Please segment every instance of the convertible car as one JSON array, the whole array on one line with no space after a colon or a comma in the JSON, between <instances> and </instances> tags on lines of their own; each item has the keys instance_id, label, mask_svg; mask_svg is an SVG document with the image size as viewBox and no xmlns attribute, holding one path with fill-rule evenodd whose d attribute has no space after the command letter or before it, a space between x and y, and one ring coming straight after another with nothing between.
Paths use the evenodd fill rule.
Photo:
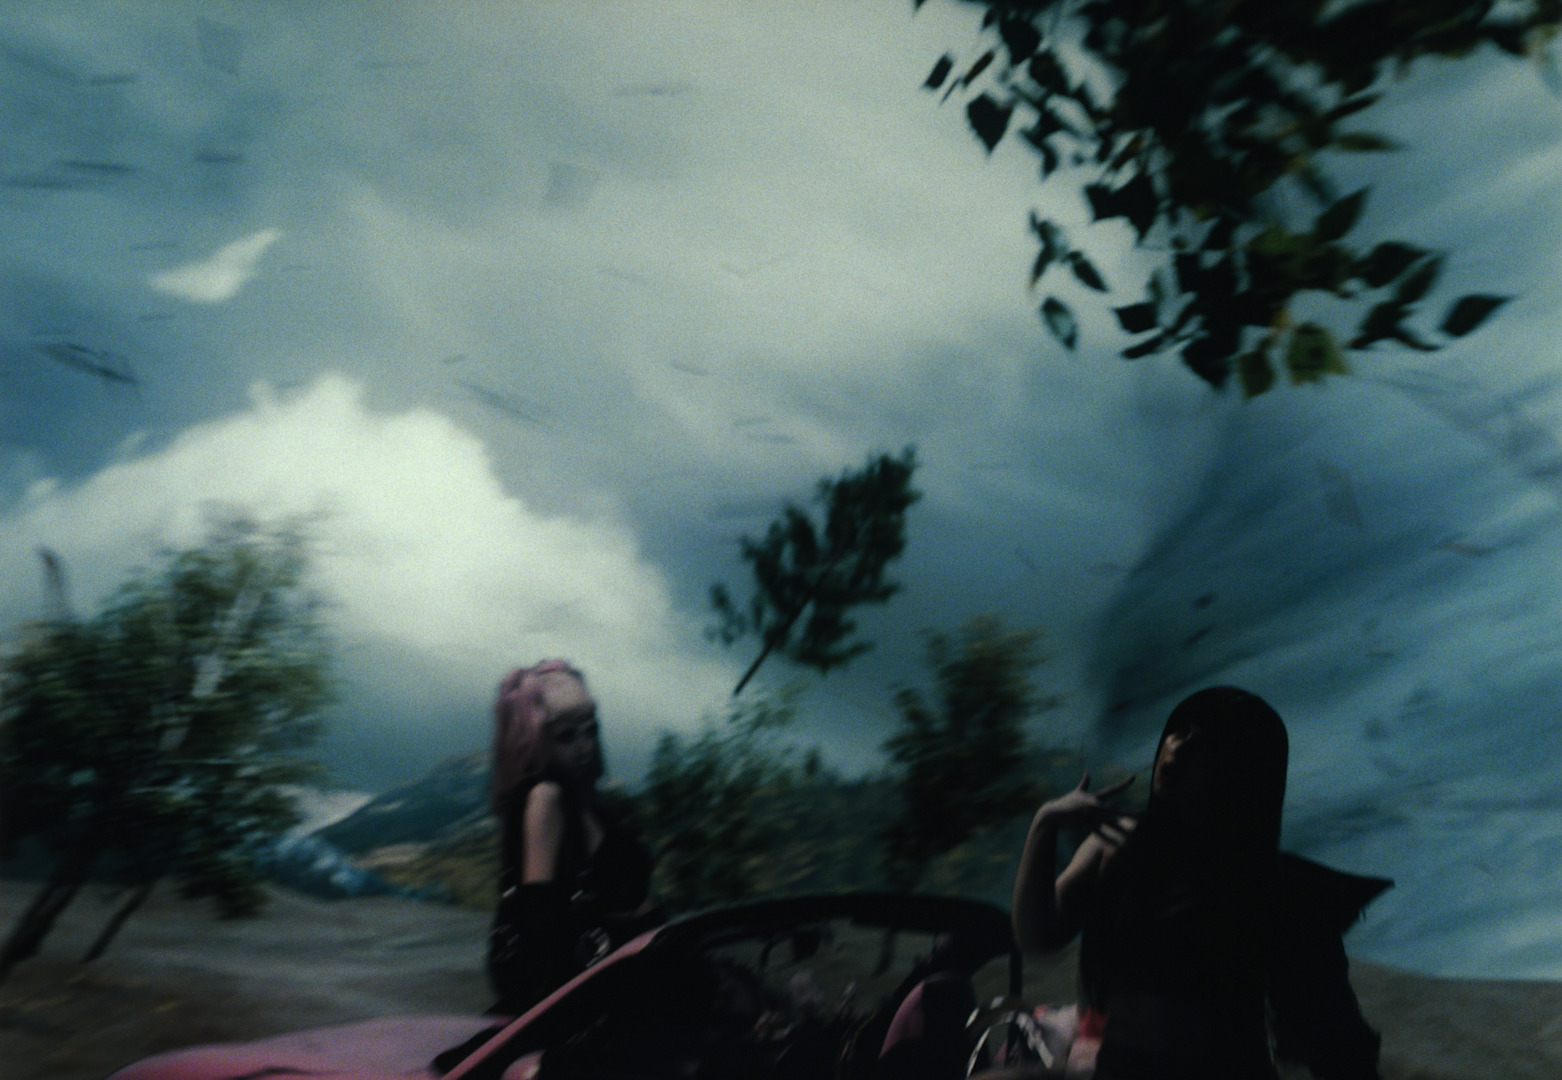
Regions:
<instances>
[{"instance_id":1,"label":"convertible car","mask_svg":"<svg viewBox=\"0 0 1562 1080\"><path fill-rule=\"evenodd\" d=\"M758 902L681 917L624 945L520 1016L398 1016L237 1044L200 1046L161 1054L121 1069L110 1080L261 1080L273 1077L330 1077L346 1080L912 1080L927 1076L960 1076L990 1064L1027 1031L1017 1024L1022 959L1012 944L1008 914L993 905L953 898L861 893ZM1047 1054L1031 1031L1034 1052Z\"/></svg>"}]
</instances>

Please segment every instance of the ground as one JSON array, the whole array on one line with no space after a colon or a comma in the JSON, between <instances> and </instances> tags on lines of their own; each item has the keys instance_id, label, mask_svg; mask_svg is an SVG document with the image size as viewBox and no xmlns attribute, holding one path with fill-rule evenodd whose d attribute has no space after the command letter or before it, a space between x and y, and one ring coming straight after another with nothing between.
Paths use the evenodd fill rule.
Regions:
<instances>
[{"instance_id":1,"label":"ground","mask_svg":"<svg viewBox=\"0 0 1562 1080\"><path fill-rule=\"evenodd\" d=\"M487 918L469 909L388 898L325 902L278 890L259 919L227 921L216 918L209 907L161 891L126 925L106 956L90 966L76 962L112 909L110 897L89 890L64 916L39 957L21 964L0 988L0 1054L5 1080L101 1080L115 1068L161 1050L194 1043L240 1039L399 1013L478 1013L490 1003L481 965ZM1562 1074L1562 983L1436 979L1357 962L1351 971L1366 1017L1384 1033L1383 1080L1554 1080ZM1070 955L1028 963L1027 999L1064 1004L1073 999ZM0 880L0 921L9 926L35 886Z\"/></svg>"}]
</instances>

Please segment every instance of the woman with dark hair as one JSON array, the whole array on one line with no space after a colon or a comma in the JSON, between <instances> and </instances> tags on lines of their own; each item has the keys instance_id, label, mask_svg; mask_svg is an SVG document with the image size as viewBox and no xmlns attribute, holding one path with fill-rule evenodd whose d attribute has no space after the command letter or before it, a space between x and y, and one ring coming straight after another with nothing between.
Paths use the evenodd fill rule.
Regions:
<instances>
[{"instance_id":1,"label":"woman with dark hair","mask_svg":"<svg viewBox=\"0 0 1562 1080\"><path fill-rule=\"evenodd\" d=\"M560 659L511 672L501 683L496 703L492 769L492 805L501 827L500 897L489 945L488 973L501 998L493 1011L517 1014L605 955L612 948L656 920L648 895L652 861L643 844L604 811L595 791L603 770L596 704L578 671Z\"/></svg>"},{"instance_id":2,"label":"woman with dark hair","mask_svg":"<svg viewBox=\"0 0 1562 1080\"><path fill-rule=\"evenodd\" d=\"M1388 883L1344 875L1278 852L1289 743L1283 722L1257 695L1232 687L1215 687L1192 694L1172 711L1157 748L1147 808L1135 820L1105 802L1123 784L1091 794L1088 774L1074 790L1043 805L1033 819L1015 882L1013 916L1017 942L1026 949L1056 950L1079 934L1083 1030L1101 1034L1096 1080L1274 1080L1269 1012L1282 1045L1322 1077L1376 1077L1377 1036L1362 1021L1346 979L1340 934L1367 901ZM1058 830L1069 826L1089 831L1065 869L1054 878ZM1308 956L1286 951L1285 935L1323 943ZM1351 908L1343 920L1326 906Z\"/></svg>"}]
</instances>

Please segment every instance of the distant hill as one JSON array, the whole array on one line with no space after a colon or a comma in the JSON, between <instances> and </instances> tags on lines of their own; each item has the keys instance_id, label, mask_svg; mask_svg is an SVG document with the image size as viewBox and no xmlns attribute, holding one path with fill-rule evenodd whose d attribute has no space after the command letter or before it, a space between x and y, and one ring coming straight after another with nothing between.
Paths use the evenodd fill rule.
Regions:
<instances>
[{"instance_id":1,"label":"distant hill","mask_svg":"<svg viewBox=\"0 0 1562 1080\"><path fill-rule=\"evenodd\" d=\"M488 815L488 755L476 752L447 759L418 779L377 796L346 817L312 834L350 855L361 855L383 847L405 843L428 844L455 830L459 832Z\"/></svg>"}]
</instances>

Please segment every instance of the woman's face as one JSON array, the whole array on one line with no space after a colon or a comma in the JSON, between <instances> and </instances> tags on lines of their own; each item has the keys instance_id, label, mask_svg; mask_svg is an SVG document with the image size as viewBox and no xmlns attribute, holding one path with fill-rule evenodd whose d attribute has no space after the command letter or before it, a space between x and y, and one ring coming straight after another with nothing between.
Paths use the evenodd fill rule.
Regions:
<instances>
[{"instance_id":1,"label":"woman's face","mask_svg":"<svg viewBox=\"0 0 1562 1080\"><path fill-rule=\"evenodd\" d=\"M1152 790L1158 794L1183 797L1202 790L1212 779L1212 765L1208 732L1198 724L1194 724L1168 732L1162 742L1154 764L1152 776Z\"/></svg>"},{"instance_id":2,"label":"woman's face","mask_svg":"<svg viewBox=\"0 0 1562 1080\"><path fill-rule=\"evenodd\" d=\"M550 764L567 778L584 783L594 782L599 777L601 760L598 742L597 706L581 681L566 672L544 678L542 694L548 717L545 726L549 741Z\"/></svg>"}]
</instances>

